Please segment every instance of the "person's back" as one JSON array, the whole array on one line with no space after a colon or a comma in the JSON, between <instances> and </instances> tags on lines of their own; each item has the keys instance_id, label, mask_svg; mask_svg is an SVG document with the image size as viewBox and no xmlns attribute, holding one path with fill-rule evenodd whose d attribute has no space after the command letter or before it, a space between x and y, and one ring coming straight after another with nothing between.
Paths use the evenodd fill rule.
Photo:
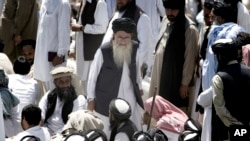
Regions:
<instances>
[{"instance_id":1,"label":"person's back","mask_svg":"<svg viewBox=\"0 0 250 141\"><path fill-rule=\"evenodd\" d=\"M138 130L133 122L129 118L131 115L131 107L128 102L122 99L118 98L117 99L113 99L110 103L109 106L110 116L109 114L110 124L111 130L110 141L121 141L119 140L127 141L131 141L133 137L133 134Z\"/></svg>"},{"instance_id":2,"label":"person's back","mask_svg":"<svg viewBox=\"0 0 250 141\"><path fill-rule=\"evenodd\" d=\"M28 136L34 136L40 139L40 141L47 141L50 139L50 135L47 129L48 128L40 127L41 115L41 109L38 107L34 105L30 104L30 105L25 106L22 111L21 118L22 116L21 123L21 124L24 130L25 131L21 132L15 136L10 138L6 138L6 141L20 141L23 137Z\"/></svg>"}]
</instances>

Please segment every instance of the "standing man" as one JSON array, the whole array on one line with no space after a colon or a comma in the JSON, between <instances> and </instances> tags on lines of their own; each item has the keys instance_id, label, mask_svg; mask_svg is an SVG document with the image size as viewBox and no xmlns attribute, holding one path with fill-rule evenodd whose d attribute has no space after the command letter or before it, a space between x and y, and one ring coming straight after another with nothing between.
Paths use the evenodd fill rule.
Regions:
<instances>
[{"instance_id":1,"label":"standing man","mask_svg":"<svg viewBox=\"0 0 250 141\"><path fill-rule=\"evenodd\" d=\"M219 69L215 76L214 76L212 80L213 98L213 105L215 109L216 113L215 118L217 118L216 122L211 124L216 127L216 135L217 139L213 138L213 141L222 140L230 140L231 136L228 136L229 132L229 127L233 125L245 125L249 126L250 116L243 111L239 111L240 108L249 106L249 102L248 98L250 82L250 68L242 64L237 61L238 55L238 49L233 43L232 39L219 39L213 44L212 49L218 61ZM221 123L217 121L221 121Z\"/></svg>"},{"instance_id":2,"label":"standing man","mask_svg":"<svg viewBox=\"0 0 250 141\"><path fill-rule=\"evenodd\" d=\"M66 67L60 66L52 70L51 73L54 79L55 88L47 92L42 98L39 103L39 107L41 108L42 112L42 119L44 123L44 126L47 127L51 135L52 136L56 134L61 132L63 127L66 123L68 119L68 116L71 112L76 111L82 109L86 109L86 100L83 95L77 95L77 94L71 82L72 80L72 70Z\"/></svg>"},{"instance_id":3,"label":"standing man","mask_svg":"<svg viewBox=\"0 0 250 141\"><path fill-rule=\"evenodd\" d=\"M70 26L71 10L70 5L68 0L43 0L40 11L40 15L36 45L34 64L34 78L44 83L45 90L47 91L54 88L53 79L49 73L55 66L60 65L66 65L65 60L67 54L70 46Z\"/></svg>"},{"instance_id":4,"label":"standing man","mask_svg":"<svg viewBox=\"0 0 250 141\"><path fill-rule=\"evenodd\" d=\"M139 52L141 63L141 67L143 62L144 63L147 64L148 54L148 52L153 52L153 48L151 47L153 42L152 41L153 37L152 36L152 32L150 18L137 6L136 5L136 0L116 0L116 10L113 15L113 16L110 20L108 28L106 33L103 39L102 44L103 46L103 44L111 41L113 36L112 25L113 21L118 18L128 18L132 19L135 23L136 25L136 29L133 33L133 40L137 41L139 44L138 52Z\"/></svg>"},{"instance_id":5,"label":"standing man","mask_svg":"<svg viewBox=\"0 0 250 141\"><path fill-rule=\"evenodd\" d=\"M131 115L130 119L135 123L138 129L141 129L141 115L140 108L143 107L143 104L141 96L142 94L140 65L139 61L140 61L138 49L138 43L132 41L133 31L135 30L136 26L134 21L128 18L117 18L112 24L112 28L114 33L112 41L105 44L98 49L93 62L91 66L88 84L87 88L88 96L88 109L92 111L95 110L104 122L104 130L108 137L110 133L109 126L109 104L111 100L118 97L128 101L131 106Z\"/></svg>"},{"instance_id":6,"label":"standing man","mask_svg":"<svg viewBox=\"0 0 250 141\"><path fill-rule=\"evenodd\" d=\"M17 46L22 40L31 39L36 39L38 23L38 14L37 16L38 6L36 0L5 0L4 8L3 9L1 17L0 34L0 39L2 39L4 44L4 51L10 59L13 62L17 57L17 56L21 55L21 51L19 47Z\"/></svg>"},{"instance_id":7,"label":"standing man","mask_svg":"<svg viewBox=\"0 0 250 141\"><path fill-rule=\"evenodd\" d=\"M81 81L84 90L86 90L86 86L89 73L90 66L94 58L96 51L99 47L100 46L104 35L107 29L108 23L108 21L109 23L107 6L105 0L86 0L86 2L82 1L80 9L79 19L77 24L72 23L71 26L73 31L76 31L76 61L77 65L76 72L77 75ZM83 94L86 95L86 92Z\"/></svg>"},{"instance_id":8,"label":"standing man","mask_svg":"<svg viewBox=\"0 0 250 141\"><path fill-rule=\"evenodd\" d=\"M157 44L153 69L149 93L151 97L157 87L156 93L169 101L182 110L186 113L188 113L188 107L189 103L192 104L192 101L189 101L189 98L192 98L191 88L193 85L193 80L195 65L195 61L198 50L198 32L195 26L195 23L185 16L185 0L175 1L177 0L162 0L165 8L166 16L163 20L162 28L160 32L160 37Z\"/></svg>"},{"instance_id":9,"label":"standing man","mask_svg":"<svg viewBox=\"0 0 250 141\"><path fill-rule=\"evenodd\" d=\"M129 103L123 99L119 98L116 98L111 101L109 105L109 111L110 127L112 131L111 132L110 141L132 141L133 134L137 131L137 129L134 123L129 119L131 115L131 107Z\"/></svg>"}]
</instances>

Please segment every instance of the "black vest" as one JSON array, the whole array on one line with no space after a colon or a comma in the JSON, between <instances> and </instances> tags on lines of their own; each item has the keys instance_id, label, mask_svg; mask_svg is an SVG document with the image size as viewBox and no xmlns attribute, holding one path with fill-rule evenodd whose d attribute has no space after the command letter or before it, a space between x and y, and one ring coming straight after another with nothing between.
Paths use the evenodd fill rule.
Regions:
<instances>
[{"instance_id":1,"label":"black vest","mask_svg":"<svg viewBox=\"0 0 250 141\"><path fill-rule=\"evenodd\" d=\"M55 91L56 90L51 91L47 96L47 110L45 116L44 122L46 123L49 118L54 112L56 106L57 100L57 95ZM68 119L68 115L72 112L74 104L73 106L73 102L66 102L68 103L64 103L63 107L61 107L63 108L58 110L62 110L62 114L61 116L62 118L64 123L66 124L66 123ZM78 97L73 97L73 99L75 99Z\"/></svg>"},{"instance_id":2,"label":"black vest","mask_svg":"<svg viewBox=\"0 0 250 141\"><path fill-rule=\"evenodd\" d=\"M84 54L84 58L86 61L89 60L93 60L94 56L94 55L96 51L99 47L101 44L102 40L104 36L104 34L94 34L84 33L83 31L83 38L84 50L83 48ZM92 0L92 3L89 3L87 0L83 11L81 15L82 25L85 26L87 24L94 24L95 20L94 18L94 14L96 9L97 1L99 0Z\"/></svg>"},{"instance_id":3,"label":"black vest","mask_svg":"<svg viewBox=\"0 0 250 141\"><path fill-rule=\"evenodd\" d=\"M248 113L247 115L245 110L239 110L245 108L250 107L248 96L250 92L249 88L250 84L250 68L245 66L246 65L238 64L231 64L233 65L229 65L222 69L217 73L220 77L222 80L224 89L223 90L223 94L225 102L225 105L228 110L233 117L234 117L245 125L249 125L250 117ZM212 107L212 140L215 141L228 139L228 134L229 128L225 126L223 122L221 120L216 114L216 112L213 104Z\"/></svg>"},{"instance_id":4,"label":"black vest","mask_svg":"<svg viewBox=\"0 0 250 141\"><path fill-rule=\"evenodd\" d=\"M103 62L99 75L97 79L96 87L95 91L96 95L95 102L96 100L95 110L99 113L103 115L108 116L109 114L109 105L110 101L114 98L117 98L118 93L122 74L122 68L118 69L114 62L113 57L112 48L109 43L105 43L101 48L102 53L103 57ZM139 105L143 108L143 102L140 93L138 85L136 82L136 75L137 77L136 70L136 56L138 45L137 43L133 42L132 56L130 66L129 64L130 78L132 85L133 83L134 93L137 101Z\"/></svg>"},{"instance_id":5,"label":"black vest","mask_svg":"<svg viewBox=\"0 0 250 141\"><path fill-rule=\"evenodd\" d=\"M137 129L134 123L130 120L129 120L125 122L123 126L116 131L113 131L111 132L110 141L114 141L115 136L119 133L124 133L128 136L130 141L133 141L133 137L132 139L134 133L138 130Z\"/></svg>"}]
</instances>

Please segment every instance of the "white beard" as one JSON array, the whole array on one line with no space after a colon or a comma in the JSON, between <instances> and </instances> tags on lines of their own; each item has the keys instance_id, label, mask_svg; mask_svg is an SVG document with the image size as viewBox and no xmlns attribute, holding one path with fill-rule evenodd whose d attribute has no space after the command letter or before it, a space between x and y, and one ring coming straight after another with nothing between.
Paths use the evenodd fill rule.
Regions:
<instances>
[{"instance_id":1,"label":"white beard","mask_svg":"<svg viewBox=\"0 0 250 141\"><path fill-rule=\"evenodd\" d=\"M116 43L116 40L114 40L113 43L113 55L114 61L116 65L118 68L122 68L122 67L125 62L128 64L132 63L131 62L132 46L132 42L127 44L128 45L123 46L125 45L122 46Z\"/></svg>"}]
</instances>

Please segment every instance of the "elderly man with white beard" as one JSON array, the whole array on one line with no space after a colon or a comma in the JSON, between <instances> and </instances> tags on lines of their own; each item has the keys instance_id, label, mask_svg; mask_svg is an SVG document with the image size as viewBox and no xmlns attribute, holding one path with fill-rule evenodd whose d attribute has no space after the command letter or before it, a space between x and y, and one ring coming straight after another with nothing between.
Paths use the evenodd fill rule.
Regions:
<instances>
[{"instance_id":1,"label":"elderly man with white beard","mask_svg":"<svg viewBox=\"0 0 250 141\"><path fill-rule=\"evenodd\" d=\"M139 130L141 130L141 126L140 122L142 113L140 111L143 106L142 97L141 99L142 91L141 82L140 65L138 51L138 43L132 40L133 32L136 28L136 24L131 19L127 18L119 18L114 20L112 24L112 28L114 33L111 41L103 45L98 49L96 53L90 69L89 79L87 87L88 109L97 113L104 123L104 131L109 138L110 133L109 124L109 104L113 98L121 98L129 102L132 108L131 111L131 115L130 119L134 122Z\"/></svg>"},{"instance_id":2,"label":"elderly man with white beard","mask_svg":"<svg viewBox=\"0 0 250 141\"><path fill-rule=\"evenodd\" d=\"M61 132L68 119L68 115L72 112L82 109L86 109L86 100L84 96L82 95L77 94L74 87L71 82L72 80L73 70L69 68L63 66L59 66L54 69L50 72L52 75L54 79L55 88L51 90L48 91L42 98L39 103L39 107L41 108L42 112L42 114L43 126L47 127L51 135L52 136L56 134Z\"/></svg>"}]
</instances>

